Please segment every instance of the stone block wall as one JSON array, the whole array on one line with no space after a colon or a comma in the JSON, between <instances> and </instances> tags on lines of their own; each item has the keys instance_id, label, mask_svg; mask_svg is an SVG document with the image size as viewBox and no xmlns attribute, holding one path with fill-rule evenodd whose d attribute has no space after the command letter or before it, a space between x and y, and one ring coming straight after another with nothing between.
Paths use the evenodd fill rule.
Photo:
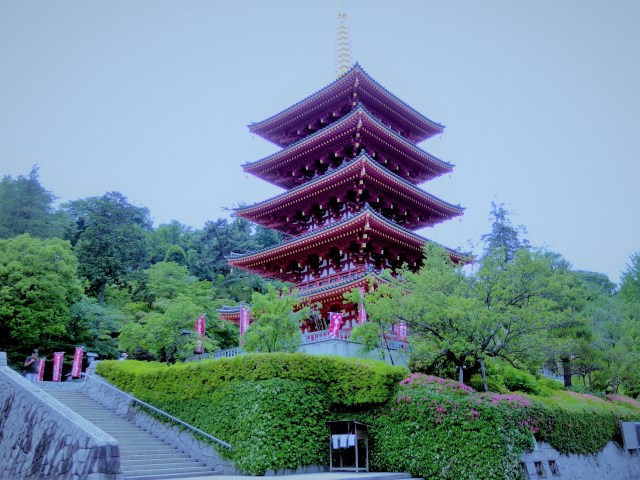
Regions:
<instances>
[{"instance_id":1,"label":"stone block wall","mask_svg":"<svg viewBox=\"0 0 640 480\"><path fill-rule=\"evenodd\" d=\"M625 450L611 441L599 454L589 455L567 455L561 454L550 445L546 443L541 442L536 444L534 451L523 454L522 461L527 474L527 478L531 480L547 479L570 480L602 480L606 479L625 480L635 478L640 478L640 457L639 452Z\"/></svg>"},{"instance_id":2,"label":"stone block wall","mask_svg":"<svg viewBox=\"0 0 640 480\"><path fill-rule=\"evenodd\" d=\"M121 470L119 450L117 440L103 432L6 366L6 357L0 354L0 479L32 479L53 478L57 479L120 480L124 478Z\"/></svg>"}]
</instances>

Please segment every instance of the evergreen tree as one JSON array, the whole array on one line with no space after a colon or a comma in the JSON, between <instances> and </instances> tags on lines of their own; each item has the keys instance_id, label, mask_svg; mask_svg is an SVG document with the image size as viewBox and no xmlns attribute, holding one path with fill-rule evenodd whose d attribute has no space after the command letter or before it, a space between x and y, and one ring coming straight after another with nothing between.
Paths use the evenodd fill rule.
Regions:
<instances>
[{"instance_id":1,"label":"evergreen tree","mask_svg":"<svg viewBox=\"0 0 640 480\"><path fill-rule=\"evenodd\" d=\"M27 233L34 237L41 238L62 237L70 219L63 212L55 210L53 204L56 197L50 192L44 189L40 183L38 167L34 166L28 176L18 176L15 180L10 176L5 176L0 182L0 238L10 238Z\"/></svg>"}]
</instances>

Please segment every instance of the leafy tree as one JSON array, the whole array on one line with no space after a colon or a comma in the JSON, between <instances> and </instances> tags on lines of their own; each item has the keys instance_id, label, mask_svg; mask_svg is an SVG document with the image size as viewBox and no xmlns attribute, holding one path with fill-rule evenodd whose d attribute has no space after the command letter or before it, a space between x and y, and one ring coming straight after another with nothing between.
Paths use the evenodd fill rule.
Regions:
<instances>
[{"instance_id":1,"label":"leafy tree","mask_svg":"<svg viewBox=\"0 0 640 480\"><path fill-rule=\"evenodd\" d=\"M40 240L25 234L8 240L0 240L0 350L7 351L14 359L19 353L24 354L39 345L43 350L49 351L61 342L65 335L70 322L70 306L79 299L82 291L77 275L77 260L72 254L69 242L58 239L50 239Z\"/></svg>"},{"instance_id":2,"label":"leafy tree","mask_svg":"<svg viewBox=\"0 0 640 480\"><path fill-rule=\"evenodd\" d=\"M50 192L44 189L39 181L38 167L34 166L28 176L18 176L15 180L10 176L5 176L0 182L0 238L9 238L26 233L38 238L62 237L69 220L68 216L63 212L55 210L53 204L56 197Z\"/></svg>"},{"instance_id":3,"label":"leafy tree","mask_svg":"<svg viewBox=\"0 0 640 480\"><path fill-rule=\"evenodd\" d=\"M125 322L126 316L114 306L106 304L99 305L94 298L83 296L80 300L71 307L71 321L75 328L70 329L70 340L74 345L82 344L101 356L111 358L118 358L117 340L120 330Z\"/></svg>"},{"instance_id":4,"label":"leafy tree","mask_svg":"<svg viewBox=\"0 0 640 480\"><path fill-rule=\"evenodd\" d=\"M266 294L256 293L252 294L252 315L255 320L250 326L244 336L244 350L248 352L292 352L296 351L301 342L300 324L303 319L308 318L310 310L307 306L302 309L295 290L291 291L285 286L280 292L274 286L269 285Z\"/></svg>"},{"instance_id":5,"label":"leafy tree","mask_svg":"<svg viewBox=\"0 0 640 480\"><path fill-rule=\"evenodd\" d=\"M186 264L187 260L187 251L193 248L194 233L191 228L173 219L170 223L161 225L153 230L149 232L148 238L149 250L149 256L151 264L163 261L175 261L181 264Z\"/></svg>"},{"instance_id":6,"label":"leafy tree","mask_svg":"<svg viewBox=\"0 0 640 480\"><path fill-rule=\"evenodd\" d=\"M117 192L110 192L101 197L95 197L70 203L67 208L74 218L76 226L72 238L76 240L75 251L80 263L79 273L88 279L90 292L98 297L98 304L103 305L107 284L125 285L143 268L147 265L147 240L146 233L151 227L148 209L134 206L129 203L124 195Z\"/></svg>"},{"instance_id":7,"label":"leafy tree","mask_svg":"<svg viewBox=\"0 0 640 480\"><path fill-rule=\"evenodd\" d=\"M499 250L485 256L478 271L471 275L465 275L461 266L453 264L445 250L430 243L425 249L424 265L417 273L404 269L395 276L387 274L375 291L364 298L370 319L379 322L405 322L411 331L413 340L426 357L422 361L433 366L444 363L453 366L467 379L482 368L484 357L499 357L511 362L542 362L539 346L550 330L558 327L563 313L555 299L566 286L566 279L552 269L549 257L541 253L523 249L517 250L511 262L505 264L503 252Z\"/></svg>"}]
</instances>

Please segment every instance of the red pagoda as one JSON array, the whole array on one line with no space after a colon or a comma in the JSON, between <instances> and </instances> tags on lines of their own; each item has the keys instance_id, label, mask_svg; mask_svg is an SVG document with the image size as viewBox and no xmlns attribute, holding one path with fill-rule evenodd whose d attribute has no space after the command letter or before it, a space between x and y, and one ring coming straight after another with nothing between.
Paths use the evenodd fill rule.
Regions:
<instances>
[{"instance_id":1,"label":"red pagoda","mask_svg":"<svg viewBox=\"0 0 640 480\"><path fill-rule=\"evenodd\" d=\"M463 214L463 208L440 199L420 189L417 185L452 171L452 165L419 148L416 144L442 132L444 127L419 113L381 86L357 64L331 84L274 116L249 126L250 131L281 147L281 151L243 166L243 170L282 188L283 193L262 202L236 210L237 215L283 234L284 241L279 245L244 254L234 254L228 257L229 264L262 276L293 283L308 304L322 303L321 317L326 319L330 312L343 312L343 330L350 330L357 315L356 306L344 304L343 295L354 288L368 285L370 276L384 269L394 269L406 264L414 270L422 265L423 247L429 240L413 232ZM220 312L222 318L236 321L236 309ZM464 256L449 249L453 261L464 261ZM308 324L304 329L313 330L315 326Z\"/></svg>"}]
</instances>

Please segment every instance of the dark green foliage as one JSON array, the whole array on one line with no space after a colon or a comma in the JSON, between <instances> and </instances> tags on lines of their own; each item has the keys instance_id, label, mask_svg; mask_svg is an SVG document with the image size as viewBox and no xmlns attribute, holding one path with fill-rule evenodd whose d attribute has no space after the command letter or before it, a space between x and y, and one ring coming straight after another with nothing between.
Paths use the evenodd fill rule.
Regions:
<instances>
[{"instance_id":1,"label":"dark green foliage","mask_svg":"<svg viewBox=\"0 0 640 480\"><path fill-rule=\"evenodd\" d=\"M41 238L62 237L69 222L69 217L63 212L55 211L53 204L56 197L39 183L38 167L33 167L28 176L18 176L15 180L10 176L5 176L0 182L0 238L9 238L27 233L34 237Z\"/></svg>"},{"instance_id":2,"label":"dark green foliage","mask_svg":"<svg viewBox=\"0 0 640 480\"><path fill-rule=\"evenodd\" d=\"M77 261L71 252L69 242L58 239L41 240L25 234L8 240L0 240L0 351L6 351L12 360L30 353L33 348L40 347L45 354L65 343L64 338L70 323L70 307L81 297L81 286L77 276Z\"/></svg>"},{"instance_id":3,"label":"dark green foliage","mask_svg":"<svg viewBox=\"0 0 640 480\"><path fill-rule=\"evenodd\" d=\"M147 242L146 231L151 228L148 209L133 206L127 200L125 196L117 192L110 192L101 197L92 198L73 202L67 206L76 223L75 233L71 236L76 239L75 252L80 264L79 273L88 279L91 293L98 297L99 303L103 303L107 284L123 285L134 278L135 274L147 266Z\"/></svg>"},{"instance_id":4,"label":"dark green foliage","mask_svg":"<svg viewBox=\"0 0 640 480\"><path fill-rule=\"evenodd\" d=\"M233 447L230 453L239 469L249 474L260 475L269 470L295 469L301 466L326 464L328 459L327 430L324 421L328 414L328 404L324 401L321 387L315 382L275 378L269 380L228 382L214 392L209 402L203 403L196 417L204 419L203 428L220 438L226 438Z\"/></svg>"}]
</instances>

